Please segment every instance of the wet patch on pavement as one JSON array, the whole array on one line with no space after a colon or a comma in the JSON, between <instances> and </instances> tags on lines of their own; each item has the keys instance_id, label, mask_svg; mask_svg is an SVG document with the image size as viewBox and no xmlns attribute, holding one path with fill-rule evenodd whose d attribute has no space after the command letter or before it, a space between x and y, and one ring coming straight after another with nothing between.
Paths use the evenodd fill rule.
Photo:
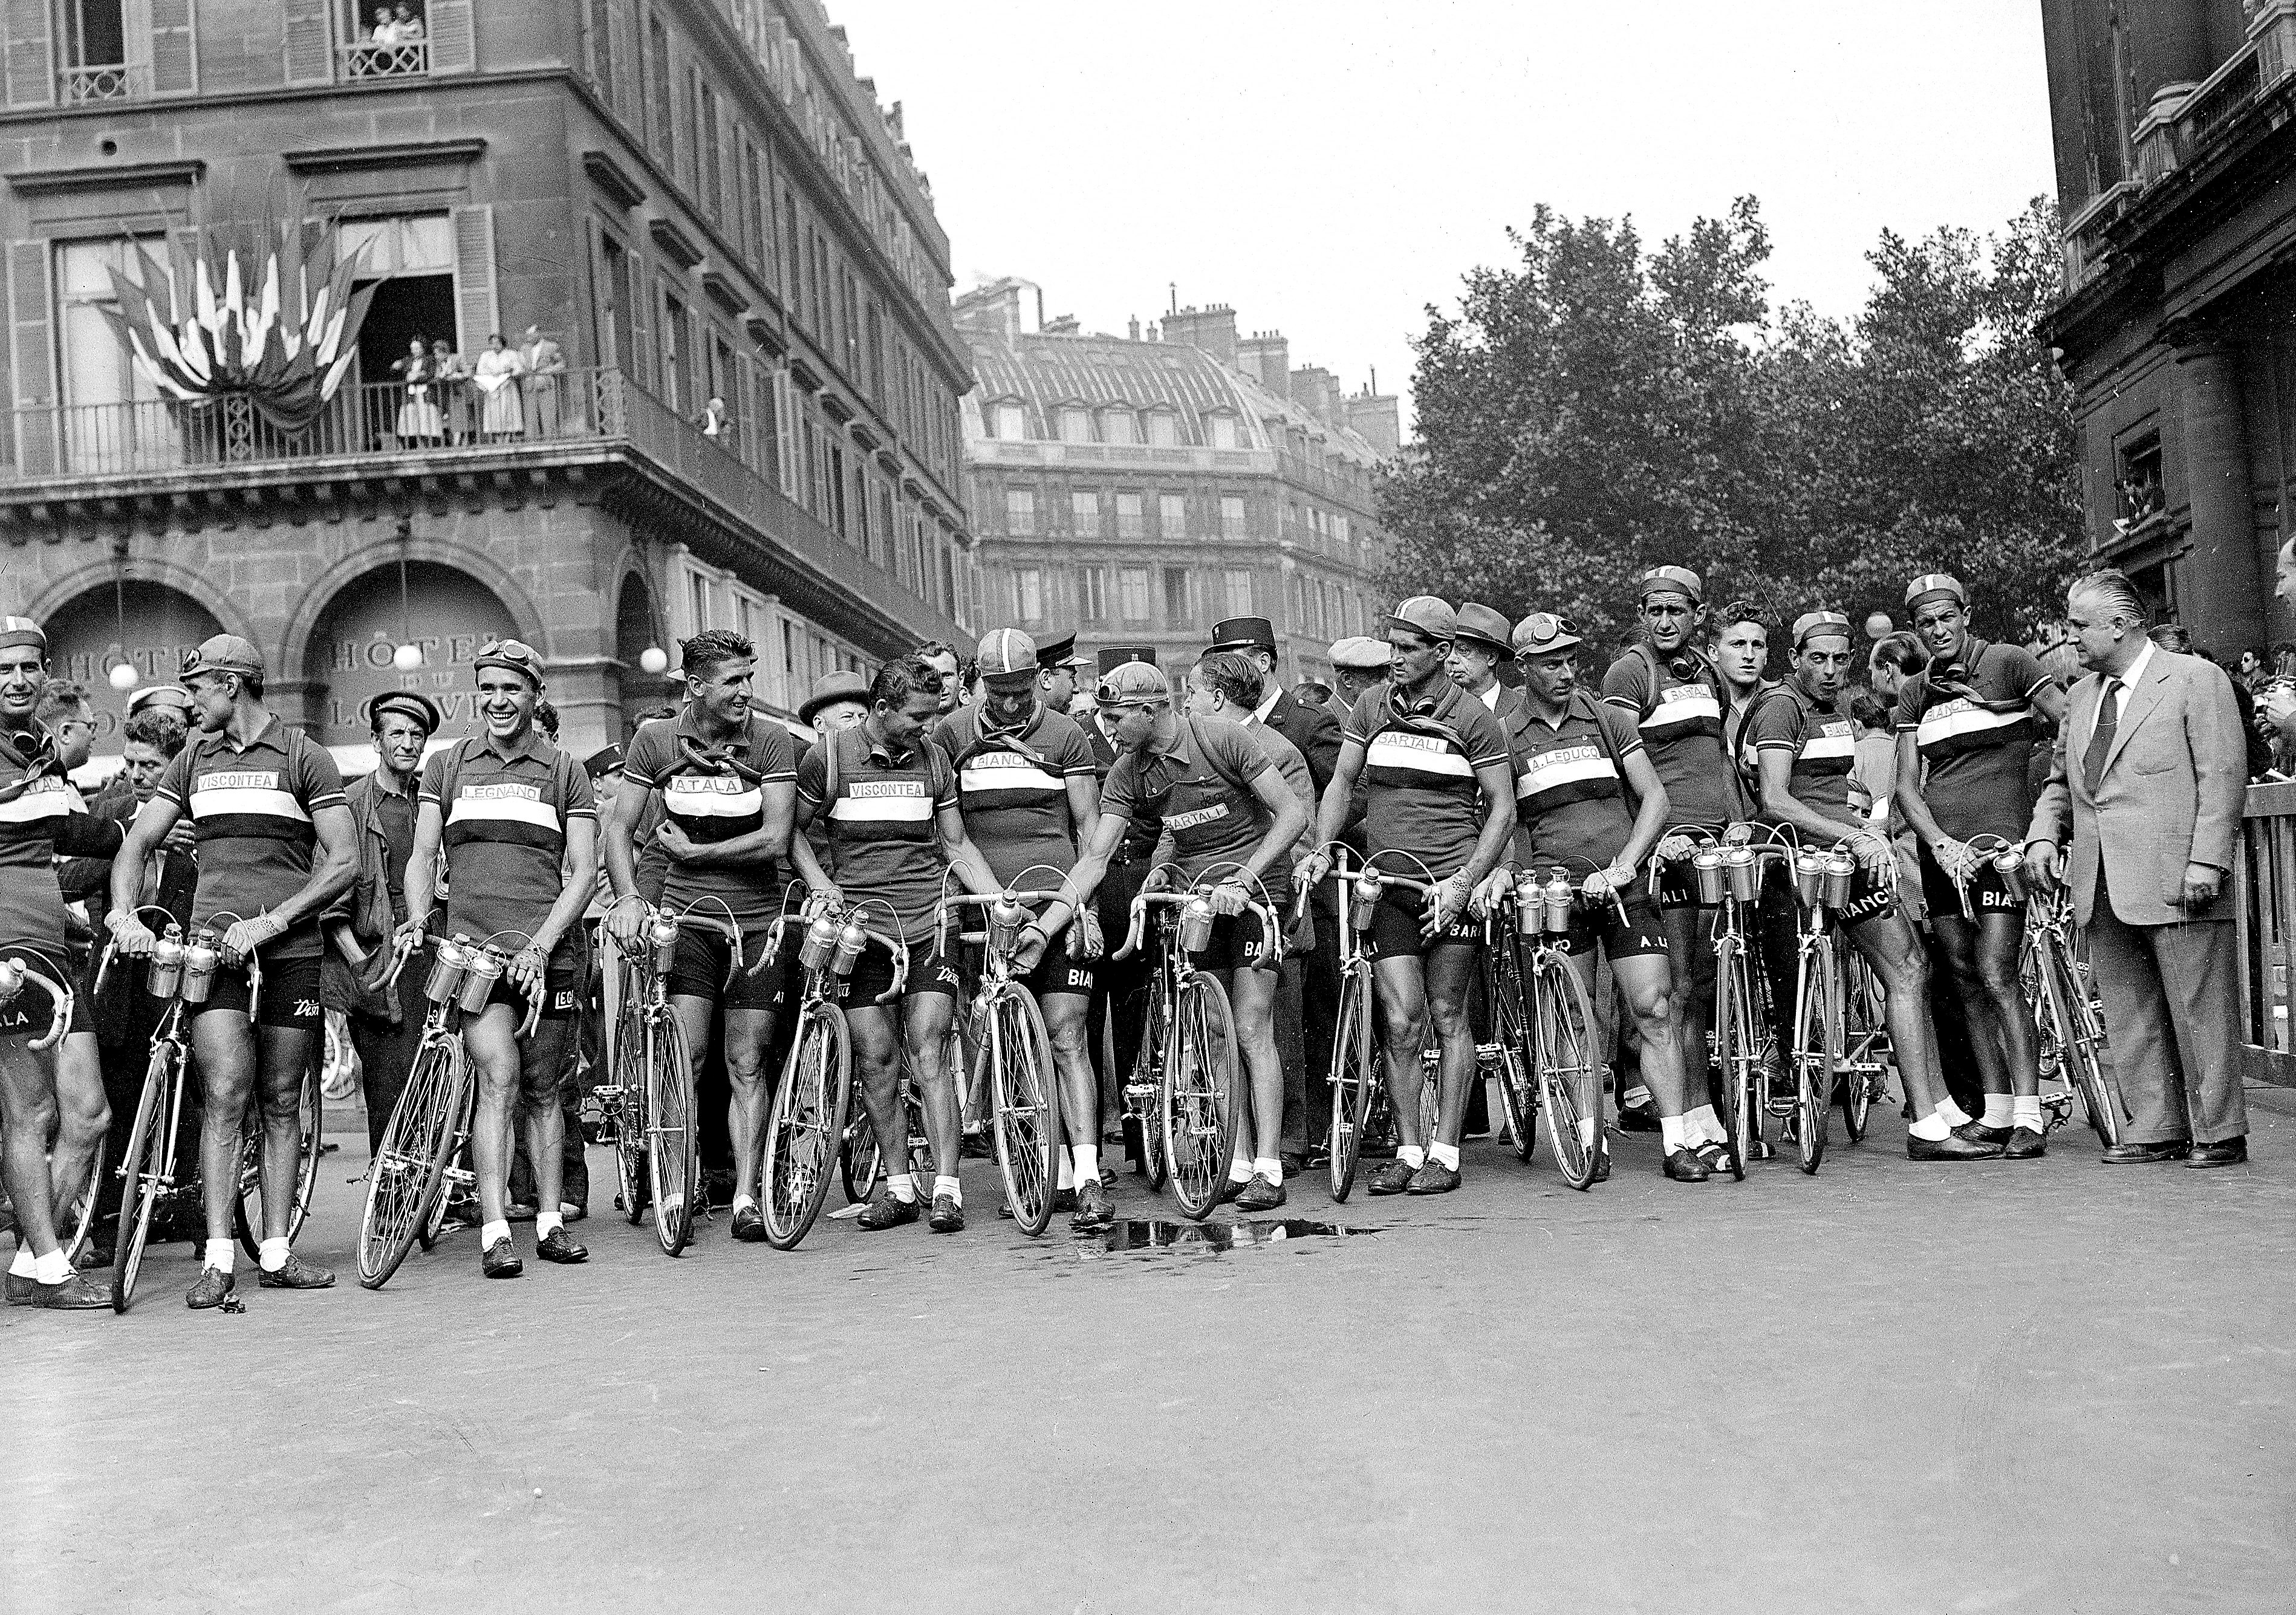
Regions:
<instances>
[{"instance_id":1,"label":"wet patch on pavement","mask_svg":"<svg viewBox=\"0 0 2296 1615\"><path fill-rule=\"evenodd\" d=\"M1199 1223L1177 1219L1120 1219L1100 1230L1074 1235L1065 1247L1050 1242L1039 1248L1057 1252L1066 1250L1088 1260L1119 1254L1169 1252L1208 1253L1290 1244L1296 1242L1378 1234L1382 1228L1348 1226L1299 1218Z\"/></svg>"}]
</instances>

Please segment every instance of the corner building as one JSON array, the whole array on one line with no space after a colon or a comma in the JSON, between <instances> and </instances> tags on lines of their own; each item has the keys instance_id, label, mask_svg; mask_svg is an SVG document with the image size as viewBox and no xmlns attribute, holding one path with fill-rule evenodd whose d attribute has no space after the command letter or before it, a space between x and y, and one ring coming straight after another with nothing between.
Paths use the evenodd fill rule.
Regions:
<instances>
[{"instance_id":1,"label":"corner building","mask_svg":"<svg viewBox=\"0 0 2296 1615\"><path fill-rule=\"evenodd\" d=\"M1007 278L960 296L955 311L980 384L964 406L972 510L980 530L985 615L1037 633L1077 631L1084 656L1105 646L1152 647L1168 669L1191 664L1219 619L1259 615L1277 627L1283 680L1332 679L1327 648L1338 637L1374 631L1386 543L1377 525L1373 474L1398 448L1398 401L1369 390L1348 397L1327 369L1291 366L1288 342L1275 332L1239 339L1233 308L1174 309L1146 339L1082 332L1072 319L1043 320L1035 286Z\"/></svg>"},{"instance_id":2,"label":"corner building","mask_svg":"<svg viewBox=\"0 0 2296 1615\"><path fill-rule=\"evenodd\" d=\"M451 734L467 721L472 653L488 635L513 633L541 651L571 750L614 741L666 688L638 660L705 626L736 627L758 643L762 701L788 713L818 674L971 630L977 587L962 497L958 405L972 374L948 316L948 247L899 121L856 72L843 31L811 0L412 0L415 28L383 39L356 0L5 0L0 202L8 317L0 464L0 553L6 606L49 623L60 668L94 685L111 750L119 703L102 680L122 653L145 678L172 676L180 650L220 629L249 636L267 657L273 704L348 757L368 740L358 710L379 690L412 685L446 701ZM154 256L262 252L266 223L301 219L332 234L375 292L348 375L307 430L280 431L235 398L193 406L161 399L104 319L115 268L139 275L131 239ZM474 362L497 332L513 347L531 324L558 347L564 373L524 378L505 403L467 384L432 393L426 418L390 368L416 336ZM391 652L410 638L424 650L419 671L396 672Z\"/></svg>"},{"instance_id":3,"label":"corner building","mask_svg":"<svg viewBox=\"0 0 2296 1615\"><path fill-rule=\"evenodd\" d=\"M2088 530L2097 562L2127 569L2157 608L2175 616L2229 664L2243 646L2296 636L2296 619L2272 599L2274 552L2293 535L2289 496L2296 466L2296 0L2045 0L2042 8L2064 256L2065 293L2042 327L2077 390Z\"/></svg>"}]
</instances>

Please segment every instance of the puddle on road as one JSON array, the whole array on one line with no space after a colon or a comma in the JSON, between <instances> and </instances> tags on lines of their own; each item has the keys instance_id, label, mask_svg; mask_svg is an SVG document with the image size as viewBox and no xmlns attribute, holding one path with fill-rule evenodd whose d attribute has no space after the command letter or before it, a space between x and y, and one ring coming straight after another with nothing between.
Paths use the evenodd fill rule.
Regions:
<instances>
[{"instance_id":1,"label":"puddle on road","mask_svg":"<svg viewBox=\"0 0 2296 1615\"><path fill-rule=\"evenodd\" d=\"M1170 1250L1216 1251L1276 1245L1305 1239L1374 1234L1382 1231L1375 1227L1357 1227L1297 1218L1241 1221L1226 1223L1155 1219L1123 1219L1096 1232L1074 1236L1068 1248L1087 1259L1119 1253Z\"/></svg>"}]
</instances>

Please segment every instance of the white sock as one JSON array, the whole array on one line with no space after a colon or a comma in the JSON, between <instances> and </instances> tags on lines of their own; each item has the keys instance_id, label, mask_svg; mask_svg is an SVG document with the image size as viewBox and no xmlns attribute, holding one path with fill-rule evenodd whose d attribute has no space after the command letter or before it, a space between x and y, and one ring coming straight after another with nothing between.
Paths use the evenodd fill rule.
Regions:
<instances>
[{"instance_id":1,"label":"white sock","mask_svg":"<svg viewBox=\"0 0 2296 1615\"><path fill-rule=\"evenodd\" d=\"M1638 1083L1625 1092L1620 1100L1621 1107L1646 1106L1652 1103L1652 1094L1646 1086Z\"/></svg>"},{"instance_id":2,"label":"white sock","mask_svg":"<svg viewBox=\"0 0 2296 1615\"><path fill-rule=\"evenodd\" d=\"M1057 1152L1056 1166L1056 1189L1064 1191L1073 1188L1078 1181L1072 1174L1071 1158L1066 1151Z\"/></svg>"},{"instance_id":3,"label":"white sock","mask_svg":"<svg viewBox=\"0 0 2296 1615\"><path fill-rule=\"evenodd\" d=\"M263 1272L277 1272L286 1265L290 1252L290 1241L284 1237L262 1239L258 1246L258 1264Z\"/></svg>"},{"instance_id":4,"label":"white sock","mask_svg":"<svg viewBox=\"0 0 2296 1615\"><path fill-rule=\"evenodd\" d=\"M210 1239L206 1242L203 1260L204 1267L226 1275L234 1272L236 1244L232 1239Z\"/></svg>"},{"instance_id":5,"label":"white sock","mask_svg":"<svg viewBox=\"0 0 2296 1615\"><path fill-rule=\"evenodd\" d=\"M899 1203L913 1203L916 1198L916 1189L913 1173L905 1172L888 1175L886 1185L893 1199Z\"/></svg>"},{"instance_id":6,"label":"white sock","mask_svg":"<svg viewBox=\"0 0 2296 1615\"><path fill-rule=\"evenodd\" d=\"M1280 1157L1275 1158L1257 1158L1253 1164L1254 1174L1264 1178L1272 1185L1280 1185L1283 1181L1283 1166Z\"/></svg>"},{"instance_id":7,"label":"white sock","mask_svg":"<svg viewBox=\"0 0 2296 1615\"><path fill-rule=\"evenodd\" d=\"M757 1202L754 1197L745 1193L737 1193L733 1201L732 1210L736 1217L745 1207L754 1208ZM538 1215L537 1225L542 1220ZM563 1219L554 1219L554 1225L556 1221Z\"/></svg>"},{"instance_id":8,"label":"white sock","mask_svg":"<svg viewBox=\"0 0 2296 1615\"><path fill-rule=\"evenodd\" d=\"M1252 1176L1252 1166L1249 1157L1239 1155L1232 1160L1228 1174L1229 1181L1239 1184L1248 1183Z\"/></svg>"},{"instance_id":9,"label":"white sock","mask_svg":"<svg viewBox=\"0 0 2296 1615\"><path fill-rule=\"evenodd\" d=\"M1945 1106L1941 1106L1929 1117L1917 1119L1909 1125L1908 1130L1910 1136L1930 1142L1939 1142L1948 1136L1955 1125L1945 1117Z\"/></svg>"},{"instance_id":10,"label":"white sock","mask_svg":"<svg viewBox=\"0 0 2296 1615\"><path fill-rule=\"evenodd\" d=\"M1074 1179L1078 1185L1098 1180L1100 1170L1098 1158L1100 1147L1097 1144L1072 1145L1070 1152Z\"/></svg>"},{"instance_id":11,"label":"white sock","mask_svg":"<svg viewBox=\"0 0 2296 1615\"><path fill-rule=\"evenodd\" d=\"M960 1208L963 1204L961 1185L957 1176L939 1174L935 1179L934 1196L936 1200L946 1196Z\"/></svg>"},{"instance_id":12,"label":"white sock","mask_svg":"<svg viewBox=\"0 0 2296 1615\"><path fill-rule=\"evenodd\" d=\"M1425 1152L1421 1146L1404 1144L1398 1147L1398 1160L1415 1170L1424 1164Z\"/></svg>"},{"instance_id":13,"label":"white sock","mask_svg":"<svg viewBox=\"0 0 2296 1615\"><path fill-rule=\"evenodd\" d=\"M2014 1113L2012 1094L1988 1092L1984 1097L1982 1125L1988 1127L2005 1127L2013 1125Z\"/></svg>"},{"instance_id":14,"label":"white sock","mask_svg":"<svg viewBox=\"0 0 2296 1615\"><path fill-rule=\"evenodd\" d=\"M2017 1096L2013 1098L2012 1126L2028 1129L2037 1134L2044 1133L2045 1129L2040 1097L2037 1094Z\"/></svg>"},{"instance_id":15,"label":"white sock","mask_svg":"<svg viewBox=\"0 0 2296 1615\"><path fill-rule=\"evenodd\" d=\"M1431 1143L1427 1149L1427 1158L1434 1163L1456 1171L1459 1163L1459 1152L1457 1145L1438 1143Z\"/></svg>"},{"instance_id":16,"label":"white sock","mask_svg":"<svg viewBox=\"0 0 2296 1615\"><path fill-rule=\"evenodd\" d=\"M1702 1142L1726 1143L1727 1137L1712 1104L1696 1106L1686 1112L1683 1118L1685 1142L1692 1147Z\"/></svg>"},{"instance_id":17,"label":"white sock","mask_svg":"<svg viewBox=\"0 0 2296 1615\"><path fill-rule=\"evenodd\" d=\"M1956 1127L1968 1124L1972 1119L1948 1096L1942 1100L1936 1108L1935 1114L1943 1118L1949 1127Z\"/></svg>"},{"instance_id":18,"label":"white sock","mask_svg":"<svg viewBox=\"0 0 2296 1615\"><path fill-rule=\"evenodd\" d=\"M73 1269L64 1252L60 1248L35 1259L33 1276L37 1283L49 1286L60 1284L71 1275Z\"/></svg>"},{"instance_id":19,"label":"white sock","mask_svg":"<svg viewBox=\"0 0 2296 1615\"><path fill-rule=\"evenodd\" d=\"M506 1220L487 1221L482 1226L480 1232L480 1241L482 1251L492 1247L497 1240L506 1240L510 1238L510 1226Z\"/></svg>"},{"instance_id":20,"label":"white sock","mask_svg":"<svg viewBox=\"0 0 2296 1615\"><path fill-rule=\"evenodd\" d=\"M8 1270L10 1276L26 1278L34 1276L36 1270L36 1258L28 1246L20 1245Z\"/></svg>"},{"instance_id":21,"label":"white sock","mask_svg":"<svg viewBox=\"0 0 2296 1615\"><path fill-rule=\"evenodd\" d=\"M563 1217L562 1214L553 1211L537 1212L534 1234L537 1242L547 1236L551 1233L563 1226Z\"/></svg>"},{"instance_id":22,"label":"white sock","mask_svg":"<svg viewBox=\"0 0 2296 1615\"><path fill-rule=\"evenodd\" d=\"M1590 1116L1581 1118L1578 1125L1583 1147L1591 1151L1595 1147L1599 1135L1598 1124L1595 1119Z\"/></svg>"},{"instance_id":23,"label":"white sock","mask_svg":"<svg viewBox=\"0 0 2296 1615\"><path fill-rule=\"evenodd\" d=\"M1660 1127L1663 1152L1669 1154L1686 1147L1688 1143L1685 1121L1682 1117L1660 1117Z\"/></svg>"}]
</instances>

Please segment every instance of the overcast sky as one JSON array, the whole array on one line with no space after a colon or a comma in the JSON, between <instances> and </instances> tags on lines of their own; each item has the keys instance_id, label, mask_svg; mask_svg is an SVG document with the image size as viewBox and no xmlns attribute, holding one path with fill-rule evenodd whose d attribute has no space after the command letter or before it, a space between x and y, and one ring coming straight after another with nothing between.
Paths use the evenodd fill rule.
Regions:
<instances>
[{"instance_id":1,"label":"overcast sky","mask_svg":"<svg viewBox=\"0 0 2296 1615\"><path fill-rule=\"evenodd\" d=\"M1753 193L1773 234L1773 296L1854 313L1870 278L1863 255L1884 226L1915 235L1946 224L1991 229L2053 186L2038 7L2024 0L1925 0L1918 6L1844 0L1168 0L1154 6L1082 0L828 0L882 102L905 102L908 138L932 183L959 289L1008 273L1041 284L1047 310L1112 332L1160 314L1176 281L1181 304L1232 303L1243 330L1282 329L1295 364L1322 363L1357 391L1375 365L1383 390L1406 388L1426 303L1451 304L1466 269L1509 257L1504 232L1543 201L1569 216L1630 214L1651 243Z\"/></svg>"}]
</instances>

